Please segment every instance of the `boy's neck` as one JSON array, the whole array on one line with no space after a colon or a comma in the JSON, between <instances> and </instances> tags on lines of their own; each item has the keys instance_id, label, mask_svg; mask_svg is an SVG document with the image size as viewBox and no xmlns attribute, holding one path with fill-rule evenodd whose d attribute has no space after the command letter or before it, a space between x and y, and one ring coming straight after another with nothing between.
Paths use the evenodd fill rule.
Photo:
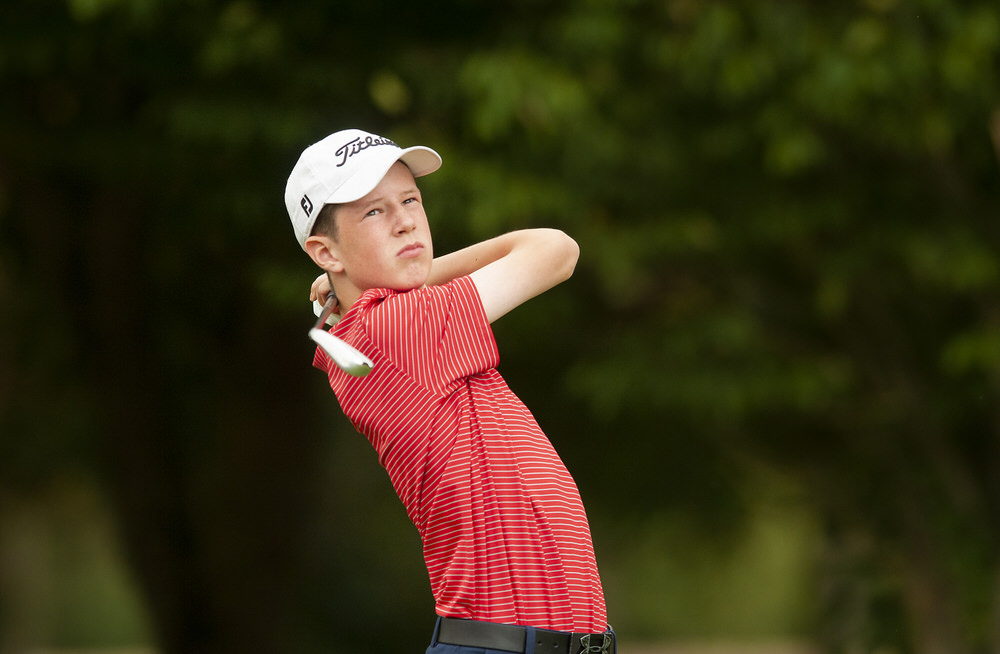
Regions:
<instances>
[{"instance_id":1,"label":"boy's neck","mask_svg":"<svg viewBox=\"0 0 1000 654\"><path fill-rule=\"evenodd\" d=\"M348 282L338 281L333 282L333 289L338 298L339 306L339 312L341 316L345 315L361 296L362 292L358 289Z\"/></svg>"}]
</instances>

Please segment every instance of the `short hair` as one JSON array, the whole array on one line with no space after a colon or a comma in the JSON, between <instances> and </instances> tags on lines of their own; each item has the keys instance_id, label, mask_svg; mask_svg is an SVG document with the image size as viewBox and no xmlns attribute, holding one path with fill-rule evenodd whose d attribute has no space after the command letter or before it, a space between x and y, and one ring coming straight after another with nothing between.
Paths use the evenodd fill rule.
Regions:
<instances>
[{"instance_id":1,"label":"short hair","mask_svg":"<svg viewBox=\"0 0 1000 654\"><path fill-rule=\"evenodd\" d=\"M338 241L338 230L336 218L337 209L339 205L335 204L325 204L320 211L314 224L310 235L322 235L331 237L334 241Z\"/></svg>"}]
</instances>

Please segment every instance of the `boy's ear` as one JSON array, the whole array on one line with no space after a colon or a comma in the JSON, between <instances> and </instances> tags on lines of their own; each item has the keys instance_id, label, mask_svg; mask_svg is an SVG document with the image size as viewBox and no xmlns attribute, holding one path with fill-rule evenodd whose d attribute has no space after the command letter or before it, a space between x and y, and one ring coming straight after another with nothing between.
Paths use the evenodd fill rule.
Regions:
<instances>
[{"instance_id":1,"label":"boy's ear","mask_svg":"<svg viewBox=\"0 0 1000 654\"><path fill-rule=\"evenodd\" d=\"M306 239L305 246L305 251L320 268L329 272L337 273L343 271L344 267L340 260L336 243L329 236L313 235Z\"/></svg>"}]
</instances>

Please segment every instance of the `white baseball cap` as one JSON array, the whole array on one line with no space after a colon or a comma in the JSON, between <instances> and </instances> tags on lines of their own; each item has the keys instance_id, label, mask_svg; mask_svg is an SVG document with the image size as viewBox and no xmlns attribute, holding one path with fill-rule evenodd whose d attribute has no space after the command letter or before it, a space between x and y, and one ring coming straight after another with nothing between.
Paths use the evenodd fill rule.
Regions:
<instances>
[{"instance_id":1,"label":"white baseball cap","mask_svg":"<svg viewBox=\"0 0 1000 654\"><path fill-rule=\"evenodd\" d=\"M424 146L401 148L391 140L357 129L349 129L336 132L309 146L302 152L287 181L285 192L285 203L298 242L303 248L323 205L347 203L362 198L374 189L397 160L407 165L415 178L434 172L443 163L437 152Z\"/></svg>"}]
</instances>

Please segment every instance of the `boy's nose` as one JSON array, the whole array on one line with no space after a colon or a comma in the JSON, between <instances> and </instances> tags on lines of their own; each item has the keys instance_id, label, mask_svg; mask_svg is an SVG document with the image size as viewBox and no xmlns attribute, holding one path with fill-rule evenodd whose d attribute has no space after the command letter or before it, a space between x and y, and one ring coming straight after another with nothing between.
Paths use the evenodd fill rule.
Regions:
<instances>
[{"instance_id":1,"label":"boy's nose","mask_svg":"<svg viewBox=\"0 0 1000 654\"><path fill-rule=\"evenodd\" d=\"M415 222L412 217L407 212L397 211L396 222L396 229L398 233L405 233L411 231L415 228Z\"/></svg>"}]
</instances>

